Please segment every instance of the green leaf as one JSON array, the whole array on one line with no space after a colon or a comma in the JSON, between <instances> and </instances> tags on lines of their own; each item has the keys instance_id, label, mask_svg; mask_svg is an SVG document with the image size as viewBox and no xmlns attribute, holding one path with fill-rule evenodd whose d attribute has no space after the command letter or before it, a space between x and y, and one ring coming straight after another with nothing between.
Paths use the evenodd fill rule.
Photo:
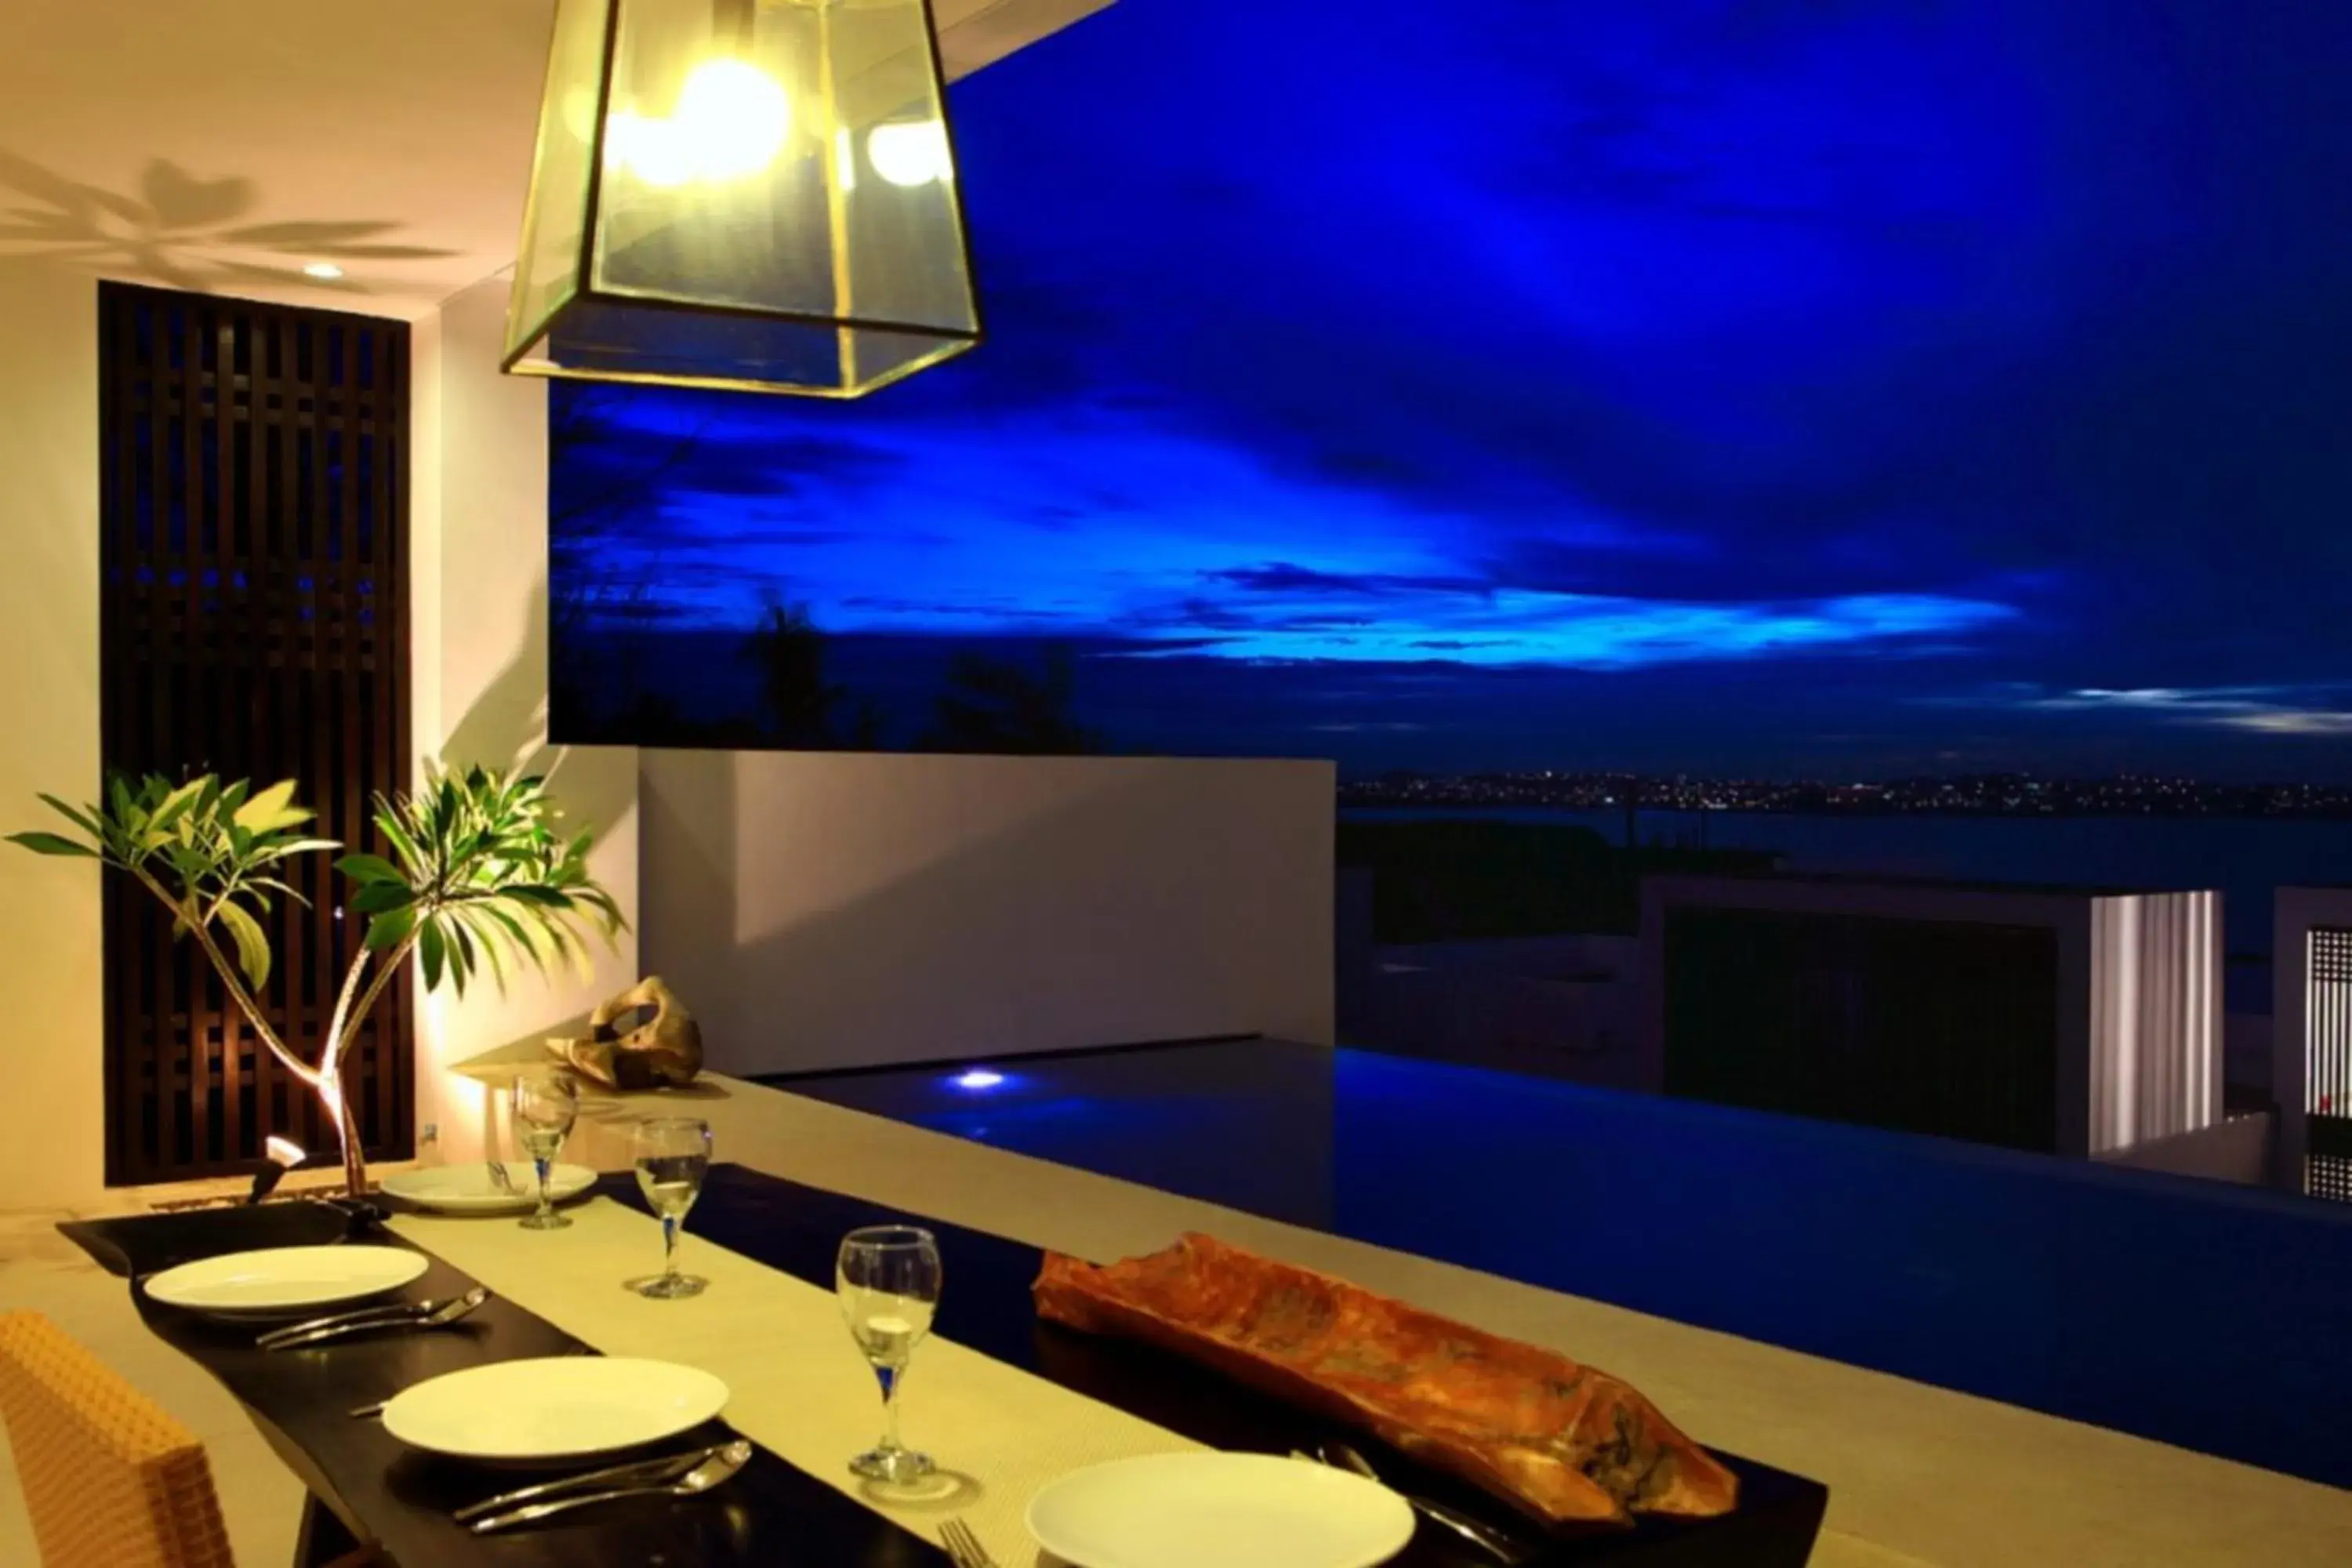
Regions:
<instances>
[{"instance_id":1,"label":"green leaf","mask_svg":"<svg viewBox=\"0 0 2352 1568\"><path fill-rule=\"evenodd\" d=\"M479 949L488 963L499 991L503 994L507 988L507 972L501 950L504 944L499 938L499 933L482 923L483 918L490 912L485 906L477 906L462 913L469 924L480 925Z\"/></svg>"},{"instance_id":2,"label":"green leaf","mask_svg":"<svg viewBox=\"0 0 2352 1568\"><path fill-rule=\"evenodd\" d=\"M352 900L351 908L361 914L374 915L406 907L415 902L415 895L404 883L394 881L376 881L364 886Z\"/></svg>"},{"instance_id":3,"label":"green leaf","mask_svg":"<svg viewBox=\"0 0 2352 1568\"><path fill-rule=\"evenodd\" d=\"M249 832L265 832L309 820L310 812L291 806L291 801L298 786L296 780L283 780L255 795L235 809L231 816L236 826Z\"/></svg>"},{"instance_id":4,"label":"green leaf","mask_svg":"<svg viewBox=\"0 0 2352 1568\"><path fill-rule=\"evenodd\" d=\"M415 916L413 907L404 907L373 916L370 921L363 944L366 949L379 952L389 951L408 936L415 924Z\"/></svg>"},{"instance_id":5,"label":"green leaf","mask_svg":"<svg viewBox=\"0 0 2352 1568\"><path fill-rule=\"evenodd\" d=\"M229 931L237 951L239 963L253 991L258 994L266 984L270 971L271 956L267 937L252 915L236 903L224 901L216 911L218 921Z\"/></svg>"},{"instance_id":6,"label":"green leaf","mask_svg":"<svg viewBox=\"0 0 2352 1568\"><path fill-rule=\"evenodd\" d=\"M336 869L350 878L363 884L392 883L405 884L405 877L401 870L381 857L366 853L353 853L341 858L334 863Z\"/></svg>"},{"instance_id":7,"label":"green leaf","mask_svg":"<svg viewBox=\"0 0 2352 1568\"><path fill-rule=\"evenodd\" d=\"M416 844L404 829L394 811L388 804L377 810L374 820L380 831L393 848L407 865L412 873L421 871L426 863Z\"/></svg>"},{"instance_id":8,"label":"green leaf","mask_svg":"<svg viewBox=\"0 0 2352 1568\"><path fill-rule=\"evenodd\" d=\"M188 782L168 795L159 806L149 825L151 834L161 834L170 830L185 815L194 807L212 781L208 775Z\"/></svg>"},{"instance_id":9,"label":"green leaf","mask_svg":"<svg viewBox=\"0 0 2352 1568\"><path fill-rule=\"evenodd\" d=\"M274 889L301 907L310 908L310 900L296 889L279 879L265 877L257 877L249 879L246 886L250 888Z\"/></svg>"},{"instance_id":10,"label":"green leaf","mask_svg":"<svg viewBox=\"0 0 2352 1568\"><path fill-rule=\"evenodd\" d=\"M538 884L520 883L501 889L505 896L517 901L553 909L568 909L572 901L569 895L557 889Z\"/></svg>"},{"instance_id":11,"label":"green leaf","mask_svg":"<svg viewBox=\"0 0 2352 1568\"><path fill-rule=\"evenodd\" d=\"M448 932L451 939L450 971L457 997L463 997L467 980L478 962L472 939L463 921L454 921L448 923Z\"/></svg>"},{"instance_id":12,"label":"green leaf","mask_svg":"<svg viewBox=\"0 0 2352 1568\"><path fill-rule=\"evenodd\" d=\"M53 795L41 794L38 798L79 826L94 840L103 840L104 835L94 814L88 815Z\"/></svg>"},{"instance_id":13,"label":"green leaf","mask_svg":"<svg viewBox=\"0 0 2352 1568\"><path fill-rule=\"evenodd\" d=\"M445 944L437 925L426 924L420 931L417 949L426 990L430 992L438 986L445 958Z\"/></svg>"},{"instance_id":14,"label":"green leaf","mask_svg":"<svg viewBox=\"0 0 2352 1568\"><path fill-rule=\"evenodd\" d=\"M99 858L99 853L86 845L56 834L37 831L6 835L7 841L17 844L36 853L48 856L75 857Z\"/></svg>"}]
</instances>

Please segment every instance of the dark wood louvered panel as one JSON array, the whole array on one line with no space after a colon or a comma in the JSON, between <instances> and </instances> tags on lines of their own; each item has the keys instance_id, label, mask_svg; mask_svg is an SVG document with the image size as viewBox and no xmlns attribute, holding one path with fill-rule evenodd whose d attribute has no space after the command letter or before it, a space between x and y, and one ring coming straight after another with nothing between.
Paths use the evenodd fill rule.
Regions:
<instances>
[{"instance_id":1,"label":"dark wood louvered panel","mask_svg":"<svg viewBox=\"0 0 2352 1568\"><path fill-rule=\"evenodd\" d=\"M324 837L383 852L368 816L373 795L404 787L409 776L407 595L408 327L401 322L110 284L100 288L102 748L108 765L133 772L297 780ZM107 879L105 1043L110 1184L140 1183L251 1170L273 1131L324 1154L336 1144L310 1094L276 1066L192 944L172 940L168 919L137 886L120 877ZM360 929L341 917L342 889L325 855L297 860L288 877L311 906L280 905L267 921L278 963L266 996L282 1037L313 1061ZM406 986L391 986L352 1051L351 1086L371 1158L402 1158L413 1151L413 1023Z\"/></svg>"}]
</instances>

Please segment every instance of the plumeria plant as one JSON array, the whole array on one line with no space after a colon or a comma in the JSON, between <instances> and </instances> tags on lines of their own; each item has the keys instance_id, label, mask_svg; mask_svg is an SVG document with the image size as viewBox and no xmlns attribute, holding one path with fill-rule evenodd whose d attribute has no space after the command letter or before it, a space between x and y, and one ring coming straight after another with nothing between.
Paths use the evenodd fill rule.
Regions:
<instances>
[{"instance_id":1,"label":"plumeria plant","mask_svg":"<svg viewBox=\"0 0 2352 1568\"><path fill-rule=\"evenodd\" d=\"M206 775L183 783L109 773L101 800L78 808L50 795L40 796L78 831L10 834L8 840L42 855L94 858L130 876L173 912L174 933L195 941L267 1049L318 1096L338 1132L349 1193L365 1193L363 1152L342 1079L346 1055L361 1025L413 954L429 992L446 979L459 995L485 965L502 990L511 964L545 971L569 962L585 970L589 956L582 927L594 925L608 941L625 925L619 906L586 865L592 833L561 837L543 777L476 768L429 772L424 787L410 796L378 797L373 820L393 857L346 853L333 864L355 888L348 908L365 921L364 936L342 982L317 1062L307 1061L278 1035L262 1001L272 973L272 954L260 918L278 898L305 901L283 876L290 858L343 847L310 833L313 814L296 804L293 780L259 789Z\"/></svg>"}]
</instances>

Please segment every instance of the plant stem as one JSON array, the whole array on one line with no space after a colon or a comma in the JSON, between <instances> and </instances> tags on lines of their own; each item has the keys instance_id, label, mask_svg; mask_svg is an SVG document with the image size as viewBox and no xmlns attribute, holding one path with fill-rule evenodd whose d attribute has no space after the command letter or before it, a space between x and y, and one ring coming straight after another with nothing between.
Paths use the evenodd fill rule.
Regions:
<instances>
[{"instance_id":1,"label":"plant stem","mask_svg":"<svg viewBox=\"0 0 2352 1568\"><path fill-rule=\"evenodd\" d=\"M257 1003L244 985L235 967L218 947L192 900L185 903L174 899L144 868L132 868L134 876L187 928L222 980L231 998L242 1011L265 1046L294 1074L315 1091L321 1082L321 1074L286 1046L271 1027Z\"/></svg>"}]
</instances>

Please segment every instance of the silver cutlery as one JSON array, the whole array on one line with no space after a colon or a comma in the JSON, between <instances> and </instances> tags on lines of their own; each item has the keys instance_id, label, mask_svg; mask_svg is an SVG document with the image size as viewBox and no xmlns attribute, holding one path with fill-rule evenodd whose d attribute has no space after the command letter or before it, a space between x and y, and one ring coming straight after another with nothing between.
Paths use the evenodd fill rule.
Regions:
<instances>
[{"instance_id":1,"label":"silver cutlery","mask_svg":"<svg viewBox=\"0 0 2352 1568\"><path fill-rule=\"evenodd\" d=\"M741 1445L715 1445L691 1451L651 1458L575 1474L501 1493L454 1510L453 1521L464 1523L547 1497L583 1488L668 1484L703 1464Z\"/></svg>"},{"instance_id":2,"label":"silver cutlery","mask_svg":"<svg viewBox=\"0 0 2352 1568\"><path fill-rule=\"evenodd\" d=\"M638 1497L689 1498L714 1489L739 1472L752 1456L752 1444L740 1440L725 1447L670 1483L622 1487L541 1501L475 1521L470 1527L475 1534L486 1534L579 1509L619 1500Z\"/></svg>"},{"instance_id":3,"label":"silver cutlery","mask_svg":"<svg viewBox=\"0 0 2352 1568\"><path fill-rule=\"evenodd\" d=\"M351 1315L343 1320L317 1325L299 1325L262 1336L257 1342L258 1348L273 1352L310 1346L348 1334L394 1329L431 1329L455 1322L484 1304L491 1294L486 1288L477 1287L461 1296L438 1302L428 1302L363 1315Z\"/></svg>"},{"instance_id":4,"label":"silver cutlery","mask_svg":"<svg viewBox=\"0 0 2352 1568\"><path fill-rule=\"evenodd\" d=\"M941 1527L942 1541L956 1568L996 1568L994 1562L971 1527L960 1519L949 1519Z\"/></svg>"},{"instance_id":5,"label":"silver cutlery","mask_svg":"<svg viewBox=\"0 0 2352 1568\"><path fill-rule=\"evenodd\" d=\"M442 1300L427 1300L420 1302L389 1301L264 1330L257 1338L256 1345L266 1348L270 1342L327 1329L381 1319L398 1319L429 1314L463 1297Z\"/></svg>"},{"instance_id":6,"label":"silver cutlery","mask_svg":"<svg viewBox=\"0 0 2352 1568\"><path fill-rule=\"evenodd\" d=\"M490 1175L493 1188L502 1194L520 1196L520 1191L502 1160L489 1159L485 1162Z\"/></svg>"},{"instance_id":7,"label":"silver cutlery","mask_svg":"<svg viewBox=\"0 0 2352 1568\"><path fill-rule=\"evenodd\" d=\"M1480 1547L1504 1563L1515 1564L1523 1561L1526 1553L1506 1534L1445 1504L1415 1494L1397 1492L1415 1512ZM1346 1443L1324 1443L1313 1456L1294 1450L1293 1458L1320 1462L1329 1467L1351 1472L1382 1486L1389 1485L1363 1455Z\"/></svg>"},{"instance_id":8,"label":"silver cutlery","mask_svg":"<svg viewBox=\"0 0 2352 1568\"><path fill-rule=\"evenodd\" d=\"M387 1398L350 1409L346 1415L351 1418L365 1419L381 1416L390 1400Z\"/></svg>"}]
</instances>

